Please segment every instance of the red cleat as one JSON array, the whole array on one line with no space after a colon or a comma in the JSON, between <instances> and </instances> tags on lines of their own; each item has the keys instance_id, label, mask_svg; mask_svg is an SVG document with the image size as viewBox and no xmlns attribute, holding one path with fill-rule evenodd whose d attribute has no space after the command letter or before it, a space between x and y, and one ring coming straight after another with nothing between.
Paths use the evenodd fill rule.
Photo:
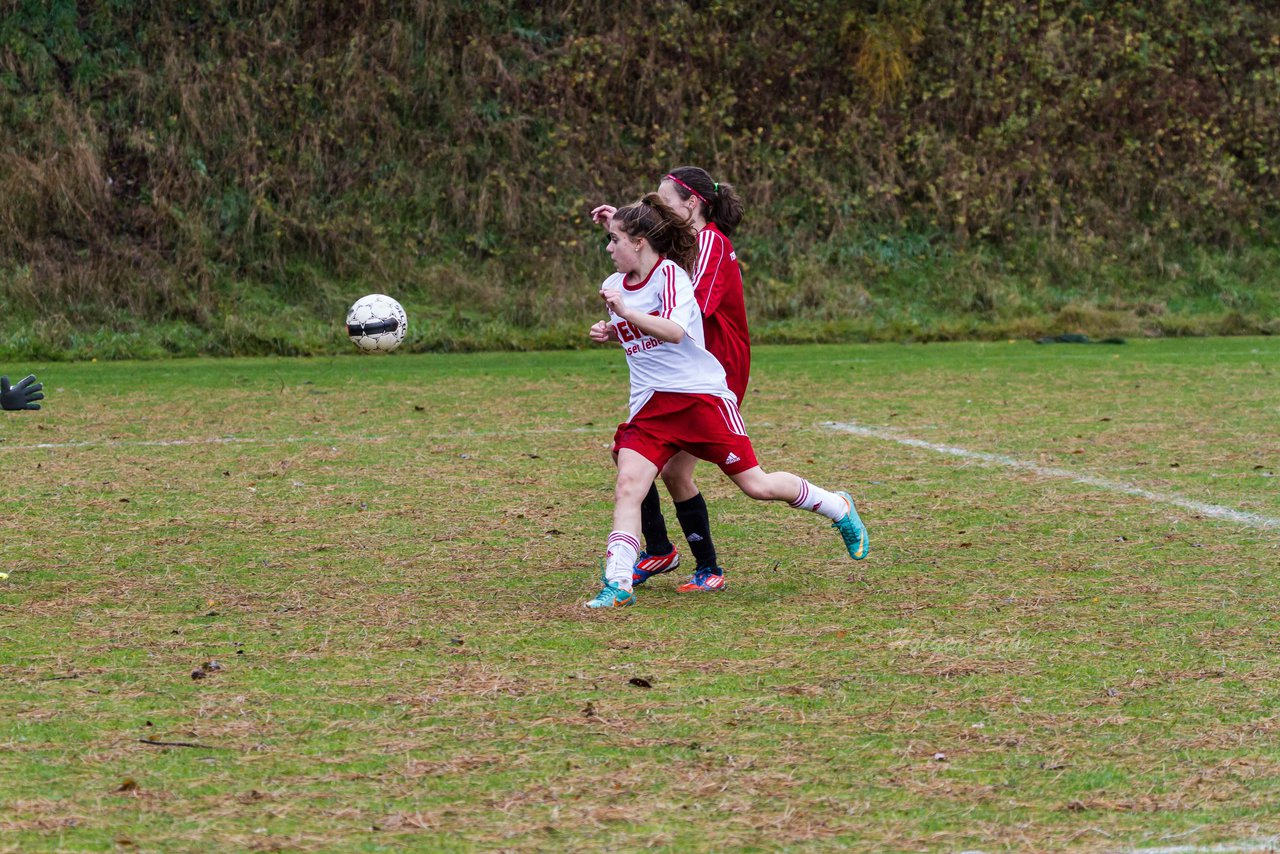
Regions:
<instances>
[{"instance_id":1,"label":"red cleat","mask_svg":"<svg viewBox=\"0 0 1280 854\"><path fill-rule=\"evenodd\" d=\"M669 572L677 568L680 560L678 550L674 545L667 555L652 556L646 551L641 551L633 568L633 587L641 585L652 576Z\"/></svg>"},{"instance_id":2,"label":"red cleat","mask_svg":"<svg viewBox=\"0 0 1280 854\"><path fill-rule=\"evenodd\" d=\"M714 568L700 568L696 570L692 579L677 588L677 592L718 592L727 588L722 568L716 567Z\"/></svg>"}]
</instances>

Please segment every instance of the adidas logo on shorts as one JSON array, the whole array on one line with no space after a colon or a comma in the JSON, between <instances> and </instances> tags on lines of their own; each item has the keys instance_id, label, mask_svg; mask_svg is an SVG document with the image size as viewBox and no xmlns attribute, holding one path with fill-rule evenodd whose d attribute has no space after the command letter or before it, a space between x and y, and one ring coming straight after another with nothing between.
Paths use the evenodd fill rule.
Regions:
<instances>
[{"instance_id":1,"label":"adidas logo on shorts","mask_svg":"<svg viewBox=\"0 0 1280 854\"><path fill-rule=\"evenodd\" d=\"M740 457L737 456L736 453L731 452L726 459L724 465L730 465L736 463L740 461Z\"/></svg>"}]
</instances>

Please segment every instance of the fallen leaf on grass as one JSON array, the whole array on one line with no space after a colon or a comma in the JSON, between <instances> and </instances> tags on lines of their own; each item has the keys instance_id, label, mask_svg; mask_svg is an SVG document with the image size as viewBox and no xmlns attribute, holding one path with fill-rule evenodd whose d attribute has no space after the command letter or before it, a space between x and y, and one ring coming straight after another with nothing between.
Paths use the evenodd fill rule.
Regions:
<instances>
[{"instance_id":1,"label":"fallen leaf on grass","mask_svg":"<svg viewBox=\"0 0 1280 854\"><path fill-rule=\"evenodd\" d=\"M211 673L222 671L224 667L221 663L216 660L210 660L201 664L200 667L192 671L191 676L192 680L204 679Z\"/></svg>"}]
</instances>

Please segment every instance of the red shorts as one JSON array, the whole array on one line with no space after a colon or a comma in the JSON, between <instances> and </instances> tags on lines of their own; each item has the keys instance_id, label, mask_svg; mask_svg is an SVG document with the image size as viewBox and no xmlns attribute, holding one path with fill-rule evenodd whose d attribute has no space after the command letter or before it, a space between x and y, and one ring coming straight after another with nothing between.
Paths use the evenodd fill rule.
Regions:
<instances>
[{"instance_id":1,"label":"red shorts","mask_svg":"<svg viewBox=\"0 0 1280 854\"><path fill-rule=\"evenodd\" d=\"M758 462L735 403L713 395L664 392L655 392L634 419L620 425L615 433L613 452L629 447L656 465L659 470L679 451L683 450L698 458L716 464L729 476L757 466Z\"/></svg>"}]
</instances>

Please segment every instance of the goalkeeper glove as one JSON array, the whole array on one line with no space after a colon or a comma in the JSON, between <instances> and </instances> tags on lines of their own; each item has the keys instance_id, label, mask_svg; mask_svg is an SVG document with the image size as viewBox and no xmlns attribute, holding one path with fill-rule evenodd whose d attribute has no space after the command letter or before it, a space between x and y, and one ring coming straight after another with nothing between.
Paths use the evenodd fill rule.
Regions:
<instances>
[{"instance_id":1,"label":"goalkeeper glove","mask_svg":"<svg viewBox=\"0 0 1280 854\"><path fill-rule=\"evenodd\" d=\"M42 391L43 385L35 382L36 376L29 375L11 387L8 376L0 376L0 408L7 410L40 410L40 405L35 402L44 398Z\"/></svg>"}]
</instances>

